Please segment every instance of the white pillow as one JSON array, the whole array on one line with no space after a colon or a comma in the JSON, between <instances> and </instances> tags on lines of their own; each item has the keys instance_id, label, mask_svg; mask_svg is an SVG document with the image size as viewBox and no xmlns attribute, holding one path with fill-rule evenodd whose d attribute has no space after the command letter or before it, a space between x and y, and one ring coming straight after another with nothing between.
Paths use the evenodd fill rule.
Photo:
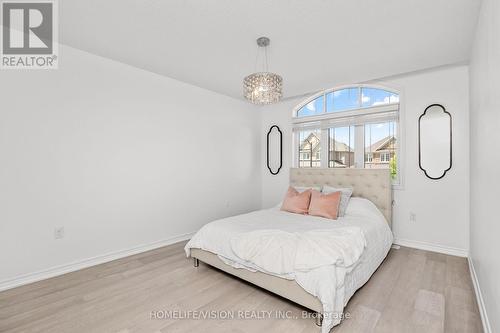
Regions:
<instances>
[{"instance_id":1,"label":"white pillow","mask_svg":"<svg viewBox=\"0 0 500 333\"><path fill-rule=\"evenodd\" d=\"M339 206L339 212L338 216L344 216L351 196L352 196L353 189L351 188L337 188L326 185L322 187L322 193L327 194L336 192L340 191L341 193L341 198Z\"/></svg>"}]
</instances>

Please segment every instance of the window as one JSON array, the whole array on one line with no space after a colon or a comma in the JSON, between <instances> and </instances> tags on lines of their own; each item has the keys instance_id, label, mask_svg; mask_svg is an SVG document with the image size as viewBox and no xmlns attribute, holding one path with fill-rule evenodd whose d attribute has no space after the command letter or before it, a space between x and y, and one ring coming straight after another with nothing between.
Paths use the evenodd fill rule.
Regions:
<instances>
[{"instance_id":1,"label":"window","mask_svg":"<svg viewBox=\"0 0 500 333\"><path fill-rule=\"evenodd\" d=\"M302 117L305 116L316 115L322 113L323 111L324 100L319 98L309 102L300 109L297 114Z\"/></svg>"},{"instance_id":2,"label":"window","mask_svg":"<svg viewBox=\"0 0 500 333\"><path fill-rule=\"evenodd\" d=\"M328 166L336 168L349 168L354 167L354 126L346 127L329 128L329 159Z\"/></svg>"},{"instance_id":3,"label":"window","mask_svg":"<svg viewBox=\"0 0 500 333\"><path fill-rule=\"evenodd\" d=\"M395 121L375 124L365 124L365 152L373 157L371 160L365 159L365 168L389 168L388 164L390 163L391 159L395 158L397 150L397 142L396 137L397 125ZM391 170L391 172L397 173L397 170Z\"/></svg>"},{"instance_id":4,"label":"window","mask_svg":"<svg viewBox=\"0 0 500 333\"><path fill-rule=\"evenodd\" d=\"M303 168L314 167L347 168L387 168L391 170L391 175L394 184L399 184L400 179L398 162L397 158L400 147L398 139L399 135L399 94L388 89L373 86L359 85L326 90L306 100L295 109L293 120L294 138L294 151L298 152L294 165Z\"/></svg>"},{"instance_id":5,"label":"window","mask_svg":"<svg viewBox=\"0 0 500 333\"><path fill-rule=\"evenodd\" d=\"M359 93L360 93L358 88L347 88L330 92L326 94L326 112L335 112L359 108Z\"/></svg>"},{"instance_id":6,"label":"window","mask_svg":"<svg viewBox=\"0 0 500 333\"><path fill-rule=\"evenodd\" d=\"M390 160L390 153L386 152L382 152L384 153L381 153L381 157L380 158L381 162L389 162Z\"/></svg>"},{"instance_id":7,"label":"window","mask_svg":"<svg viewBox=\"0 0 500 333\"><path fill-rule=\"evenodd\" d=\"M321 167L320 158L321 139L320 141L321 134L319 130L313 130L311 131L303 131L299 132L299 139L301 143L298 147L299 159L299 167Z\"/></svg>"},{"instance_id":8,"label":"window","mask_svg":"<svg viewBox=\"0 0 500 333\"><path fill-rule=\"evenodd\" d=\"M385 90L373 88L362 88L362 107L367 107L381 105L399 103L399 96L396 94Z\"/></svg>"}]
</instances>

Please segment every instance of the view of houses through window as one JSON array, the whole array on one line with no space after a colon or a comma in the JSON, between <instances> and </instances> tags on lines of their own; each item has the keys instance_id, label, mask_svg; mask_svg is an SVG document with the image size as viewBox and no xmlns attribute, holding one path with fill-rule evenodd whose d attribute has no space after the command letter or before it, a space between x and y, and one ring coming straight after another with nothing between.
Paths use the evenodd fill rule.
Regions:
<instances>
[{"instance_id":1,"label":"view of houses through window","mask_svg":"<svg viewBox=\"0 0 500 333\"><path fill-rule=\"evenodd\" d=\"M365 129L365 151L364 168L387 168L391 169L391 174L394 179L397 174L397 163L396 159L397 157L396 153L397 151L396 122L386 122L388 123L372 124L368 124L364 125Z\"/></svg>"},{"instance_id":2,"label":"view of houses through window","mask_svg":"<svg viewBox=\"0 0 500 333\"><path fill-rule=\"evenodd\" d=\"M339 167L343 168L347 167L349 168L354 167L355 163L354 162L354 126L350 126L346 127L330 128L329 131L329 154L328 167Z\"/></svg>"},{"instance_id":3,"label":"view of houses through window","mask_svg":"<svg viewBox=\"0 0 500 333\"><path fill-rule=\"evenodd\" d=\"M298 167L305 168L325 167L336 168L387 168L391 170L391 176L396 183L398 179L398 140L399 96L386 90L365 86L326 91L310 101L306 101L297 111L294 122L298 124L295 132L297 136L297 143ZM308 128L303 130L299 125ZM310 128L317 124L317 128Z\"/></svg>"},{"instance_id":4,"label":"view of houses through window","mask_svg":"<svg viewBox=\"0 0 500 333\"><path fill-rule=\"evenodd\" d=\"M314 131L300 132L299 166L300 167L320 167L321 155L320 130L312 130Z\"/></svg>"}]
</instances>

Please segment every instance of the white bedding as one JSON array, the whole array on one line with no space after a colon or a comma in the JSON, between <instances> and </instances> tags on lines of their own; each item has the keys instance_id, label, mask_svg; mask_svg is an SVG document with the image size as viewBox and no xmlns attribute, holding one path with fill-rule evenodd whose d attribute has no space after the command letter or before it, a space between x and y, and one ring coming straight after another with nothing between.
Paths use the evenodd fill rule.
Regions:
<instances>
[{"instance_id":1,"label":"white bedding","mask_svg":"<svg viewBox=\"0 0 500 333\"><path fill-rule=\"evenodd\" d=\"M333 221L325 218L294 214L281 211L277 208L268 209L214 221L202 227L188 243L184 249L189 257L191 248L199 248L217 254L223 262L237 268L243 268L253 271L260 271L288 279L293 279L308 292L318 297L323 305L324 317L322 331L329 332L332 327L340 322L341 314L345 305L355 291L365 283L380 264L387 254L392 243L392 234L383 216L373 203L365 199L359 198L351 198L345 216ZM341 230L359 230L362 234L364 245L359 255L353 255L349 259L345 253L341 253L342 260L306 270L297 270L273 266L273 261L261 261L266 258L260 252L257 260L244 260L240 256L245 257L245 251L251 250L251 242L246 244L243 248L235 246L235 241L256 239L256 235L268 234L271 230L277 235L295 235L315 233L329 233L341 237ZM267 269L262 268L263 264L268 264ZM281 266L285 265L281 259ZM239 252L240 257L234 252ZM284 261L292 260L288 258Z\"/></svg>"},{"instance_id":2,"label":"white bedding","mask_svg":"<svg viewBox=\"0 0 500 333\"><path fill-rule=\"evenodd\" d=\"M275 275L297 277L298 272L305 273L324 266L352 267L358 261L366 245L366 241L361 228L353 226L330 229L314 230L292 233L281 230L265 229L244 233L230 239L232 252L239 258L244 261L245 265L249 263L256 266L258 270L268 272Z\"/></svg>"}]
</instances>

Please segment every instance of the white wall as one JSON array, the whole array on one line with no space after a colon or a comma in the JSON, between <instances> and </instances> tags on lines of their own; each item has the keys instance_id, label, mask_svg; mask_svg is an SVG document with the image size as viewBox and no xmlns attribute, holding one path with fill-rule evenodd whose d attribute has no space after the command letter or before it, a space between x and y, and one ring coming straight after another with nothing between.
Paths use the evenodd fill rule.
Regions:
<instances>
[{"instance_id":1,"label":"white wall","mask_svg":"<svg viewBox=\"0 0 500 333\"><path fill-rule=\"evenodd\" d=\"M393 223L393 229L396 239L409 241L418 246L436 245L464 255L468 249L469 212L468 210L469 170L468 83L468 66L460 66L412 74L375 82L375 83L399 90L402 94L402 104L404 140L404 156L403 165L404 189L394 191L395 201ZM418 119L427 105L441 102L452 115L453 121L453 167L442 180L436 181L428 179L418 167ZM262 108L262 154L265 158L266 148L265 135L272 124L279 125L284 134L284 163L283 172L273 177L263 165L262 169L262 201L264 207L269 207L278 203L282 198L288 185L288 170L291 165L292 144L291 123L292 109L304 98L299 98ZM409 222L410 211L417 215L417 222Z\"/></svg>"},{"instance_id":2,"label":"white wall","mask_svg":"<svg viewBox=\"0 0 500 333\"><path fill-rule=\"evenodd\" d=\"M471 166L470 171L471 193L470 207L471 215L470 231L471 257L482 293L482 296L492 329L491 332L500 332L500 261L498 257L500 250L500 242L498 238L500 231L498 212L500 193L500 180L498 169L500 162L500 103L499 98L500 82L500 3L495 0L483 0L472 55L470 67L470 94L471 98L470 115L471 149L470 153Z\"/></svg>"},{"instance_id":3,"label":"white wall","mask_svg":"<svg viewBox=\"0 0 500 333\"><path fill-rule=\"evenodd\" d=\"M260 125L259 110L250 104L67 47L61 47L60 69L53 71L1 71L0 80L0 284L21 275L187 234L214 219L260 208L260 169L256 160L260 159ZM54 227L65 227L65 239L54 240Z\"/></svg>"}]
</instances>

